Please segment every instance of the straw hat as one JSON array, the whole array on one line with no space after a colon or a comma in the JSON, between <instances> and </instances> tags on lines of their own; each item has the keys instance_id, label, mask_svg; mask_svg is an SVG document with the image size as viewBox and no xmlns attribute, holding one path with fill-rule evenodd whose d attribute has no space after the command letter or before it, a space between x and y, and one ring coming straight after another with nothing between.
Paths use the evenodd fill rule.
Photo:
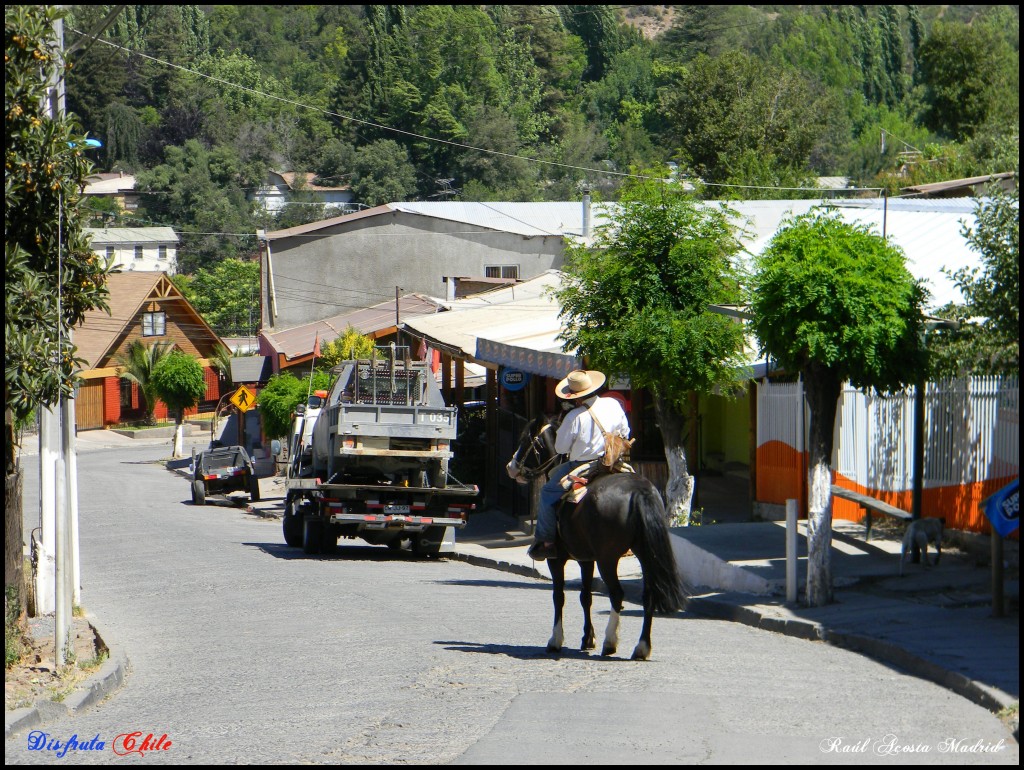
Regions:
<instances>
[{"instance_id":1,"label":"straw hat","mask_svg":"<svg viewBox=\"0 0 1024 770\"><path fill-rule=\"evenodd\" d=\"M560 398L568 400L583 398L591 394L604 385L606 378L602 372L591 370L577 370L572 372L565 378L559 382L555 389L555 395Z\"/></svg>"}]
</instances>

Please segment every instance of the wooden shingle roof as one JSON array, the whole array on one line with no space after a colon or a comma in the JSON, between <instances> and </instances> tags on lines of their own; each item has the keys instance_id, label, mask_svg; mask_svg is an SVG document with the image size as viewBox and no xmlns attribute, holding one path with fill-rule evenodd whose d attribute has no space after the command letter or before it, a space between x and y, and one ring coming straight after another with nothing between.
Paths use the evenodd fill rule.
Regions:
<instances>
[{"instance_id":1,"label":"wooden shingle roof","mask_svg":"<svg viewBox=\"0 0 1024 770\"><path fill-rule=\"evenodd\" d=\"M107 283L109 312L97 310L87 311L81 325L74 329L73 340L78 349L77 356L85 360L84 371L109 365L109 361L128 332L138 321L138 316L147 302L175 300L188 320L189 336L203 341L208 348L221 343L219 338L174 285L166 273L140 271L110 274Z\"/></svg>"}]
</instances>

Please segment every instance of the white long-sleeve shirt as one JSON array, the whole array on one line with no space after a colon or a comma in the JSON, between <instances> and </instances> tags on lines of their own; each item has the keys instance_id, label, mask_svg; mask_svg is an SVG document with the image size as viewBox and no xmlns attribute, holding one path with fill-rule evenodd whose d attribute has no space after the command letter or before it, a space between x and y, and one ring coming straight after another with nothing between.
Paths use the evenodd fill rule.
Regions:
<instances>
[{"instance_id":1,"label":"white long-sleeve shirt","mask_svg":"<svg viewBox=\"0 0 1024 770\"><path fill-rule=\"evenodd\" d=\"M619 434L625 438L629 438L630 428L626 415L619 401L613 398L593 396L566 414L557 432L555 442L555 451L561 454L567 454L570 461L586 461L600 458L604 453L604 439L602 431L595 423L590 411L591 408L606 432Z\"/></svg>"}]
</instances>

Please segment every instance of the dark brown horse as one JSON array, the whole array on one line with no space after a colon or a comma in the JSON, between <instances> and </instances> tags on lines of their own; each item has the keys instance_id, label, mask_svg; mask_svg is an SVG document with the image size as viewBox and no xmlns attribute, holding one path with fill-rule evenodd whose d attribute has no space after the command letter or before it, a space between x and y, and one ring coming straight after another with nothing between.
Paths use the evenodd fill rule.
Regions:
<instances>
[{"instance_id":1,"label":"dark brown horse","mask_svg":"<svg viewBox=\"0 0 1024 770\"><path fill-rule=\"evenodd\" d=\"M579 562L582 579L581 602L584 613L583 651L596 647L594 627L591 620L592 584L595 562L608 591L612 607L601 654L612 655L618 648L618 630L624 595L618 576L618 561L631 549L642 567L644 621L639 641L632 654L633 659L646 660L651 654L651 632L654 612L677 612L684 604L684 592L671 546L666 513L660 494L652 483L637 473L601 473L590 480L586 494L577 505L564 504L559 512L558 533L558 558L547 559L553 582L554 628L546 649L550 652L559 652L563 643L562 616L564 603L565 563L571 559ZM546 473L560 460L554 449L556 418L540 417L525 426L518 448L507 468L512 477L525 482Z\"/></svg>"}]
</instances>

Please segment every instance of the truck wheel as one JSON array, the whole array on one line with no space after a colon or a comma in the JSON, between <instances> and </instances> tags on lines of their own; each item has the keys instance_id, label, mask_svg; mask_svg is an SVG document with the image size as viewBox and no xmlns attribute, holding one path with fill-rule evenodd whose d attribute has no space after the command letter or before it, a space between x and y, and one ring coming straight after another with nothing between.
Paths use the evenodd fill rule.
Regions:
<instances>
[{"instance_id":1,"label":"truck wheel","mask_svg":"<svg viewBox=\"0 0 1024 770\"><path fill-rule=\"evenodd\" d=\"M192 501L194 505L205 505L205 487L203 482L197 479L192 481Z\"/></svg>"},{"instance_id":2,"label":"truck wheel","mask_svg":"<svg viewBox=\"0 0 1024 770\"><path fill-rule=\"evenodd\" d=\"M303 552L308 555L316 555L321 553L323 538L323 526L322 522L312 519L306 519L303 523L303 533L302 544Z\"/></svg>"},{"instance_id":3,"label":"truck wheel","mask_svg":"<svg viewBox=\"0 0 1024 770\"><path fill-rule=\"evenodd\" d=\"M258 477L252 476L250 479L250 502L259 502L261 498L260 494L259 481Z\"/></svg>"},{"instance_id":4,"label":"truck wheel","mask_svg":"<svg viewBox=\"0 0 1024 770\"><path fill-rule=\"evenodd\" d=\"M286 544L291 547L297 548L303 546L303 522L301 517L298 512L298 502L293 497L286 500L284 515L282 521L283 533Z\"/></svg>"}]
</instances>

